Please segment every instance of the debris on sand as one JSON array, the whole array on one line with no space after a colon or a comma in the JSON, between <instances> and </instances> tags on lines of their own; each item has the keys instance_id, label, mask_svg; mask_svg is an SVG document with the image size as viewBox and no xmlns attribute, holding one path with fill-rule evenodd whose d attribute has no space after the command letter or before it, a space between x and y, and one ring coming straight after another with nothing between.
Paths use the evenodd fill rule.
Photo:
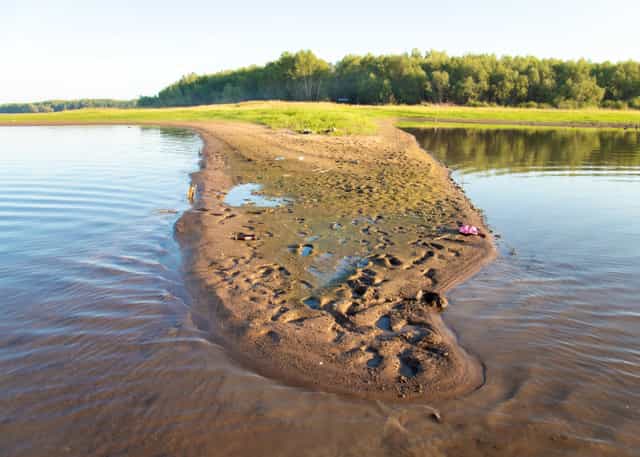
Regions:
<instances>
[{"instance_id":1,"label":"debris on sand","mask_svg":"<svg viewBox=\"0 0 640 457\"><path fill-rule=\"evenodd\" d=\"M257 235L253 233L234 232L232 235L232 239L236 240L245 241L253 241L258 239Z\"/></svg>"},{"instance_id":2,"label":"debris on sand","mask_svg":"<svg viewBox=\"0 0 640 457\"><path fill-rule=\"evenodd\" d=\"M479 230L476 226L464 224L459 227L459 233L465 235L478 235L480 234Z\"/></svg>"},{"instance_id":3,"label":"debris on sand","mask_svg":"<svg viewBox=\"0 0 640 457\"><path fill-rule=\"evenodd\" d=\"M459 227L458 232L463 235L468 236L472 235L477 236L484 238L487 236L479 230L476 226L464 224Z\"/></svg>"},{"instance_id":4,"label":"debris on sand","mask_svg":"<svg viewBox=\"0 0 640 457\"><path fill-rule=\"evenodd\" d=\"M193 202L195 199L197 192L197 185L191 184L187 192L187 198L189 202L193 203Z\"/></svg>"}]
</instances>

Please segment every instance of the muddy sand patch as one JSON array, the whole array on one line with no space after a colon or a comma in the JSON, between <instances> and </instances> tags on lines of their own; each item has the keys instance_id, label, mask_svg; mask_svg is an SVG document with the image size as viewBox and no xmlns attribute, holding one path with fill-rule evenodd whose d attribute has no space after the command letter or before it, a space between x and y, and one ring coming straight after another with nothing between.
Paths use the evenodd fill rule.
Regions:
<instances>
[{"instance_id":1,"label":"muddy sand patch","mask_svg":"<svg viewBox=\"0 0 640 457\"><path fill-rule=\"evenodd\" d=\"M492 238L464 237L455 232L461 222L482 226L481 218L450 179L447 170L420 149L412 136L385 124L376 136L329 137L320 135L302 135L245 124L216 122L195 125L205 141L201 171L192 176L199 190L194 209L184 214L175 228L187 255L187 278L194 294L194 319L234 355L262 373L296 384L368 397L433 399L454 397L474 390L484 381L480 362L461 347L440 317L446 303L443 292L471 275L495 255ZM244 193L238 201L251 204L232 204L229 194L240 187Z\"/></svg>"}]
</instances>

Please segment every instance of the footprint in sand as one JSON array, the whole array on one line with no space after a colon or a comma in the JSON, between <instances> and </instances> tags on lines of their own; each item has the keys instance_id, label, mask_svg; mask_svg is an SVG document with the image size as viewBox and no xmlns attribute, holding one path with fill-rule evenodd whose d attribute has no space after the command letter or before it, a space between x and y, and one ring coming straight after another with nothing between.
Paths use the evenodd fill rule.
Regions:
<instances>
[{"instance_id":1,"label":"footprint in sand","mask_svg":"<svg viewBox=\"0 0 640 457\"><path fill-rule=\"evenodd\" d=\"M398 371L400 375L406 378L412 378L418 375L422 370L422 366L420 362L413 354L411 350L407 349L401 353L398 357L400 362L400 366Z\"/></svg>"},{"instance_id":2,"label":"footprint in sand","mask_svg":"<svg viewBox=\"0 0 640 457\"><path fill-rule=\"evenodd\" d=\"M412 262L413 265L422 265L425 263L435 255L433 251L423 251L425 252L421 255L415 258Z\"/></svg>"},{"instance_id":3,"label":"footprint in sand","mask_svg":"<svg viewBox=\"0 0 640 457\"><path fill-rule=\"evenodd\" d=\"M370 368L374 369L379 367L382 363L384 359L383 358L378 352L377 350L370 348L366 351L372 354L371 358L367 360L366 364L368 368Z\"/></svg>"},{"instance_id":4,"label":"footprint in sand","mask_svg":"<svg viewBox=\"0 0 640 457\"><path fill-rule=\"evenodd\" d=\"M382 254L377 256L376 256L371 259L374 263L380 266L383 266L387 268L396 268L401 267L404 263L397 257L393 255L389 254Z\"/></svg>"}]
</instances>

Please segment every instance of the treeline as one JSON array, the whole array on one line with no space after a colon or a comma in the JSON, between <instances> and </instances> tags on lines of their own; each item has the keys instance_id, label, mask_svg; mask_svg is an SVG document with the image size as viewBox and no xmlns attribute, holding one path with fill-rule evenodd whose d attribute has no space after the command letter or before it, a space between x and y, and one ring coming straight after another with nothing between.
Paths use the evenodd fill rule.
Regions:
<instances>
[{"instance_id":1,"label":"treeline","mask_svg":"<svg viewBox=\"0 0 640 457\"><path fill-rule=\"evenodd\" d=\"M317 57L310 51L283 54L279 59L262 66L255 66L207 75L190 74L151 97L140 97L138 104L146 107L183 106L273 99L307 101L328 100L358 104L392 104L447 103L476 106L490 105L566 108L596 106L624 109L629 107L640 109L640 63L635 61L594 63L585 60L569 61L531 57L519 57L483 55L448 56L445 52L431 51L423 54L416 50L409 54L373 56L348 55L333 65Z\"/></svg>"},{"instance_id":2,"label":"treeline","mask_svg":"<svg viewBox=\"0 0 640 457\"><path fill-rule=\"evenodd\" d=\"M53 100L30 103L13 103L0 105L0 113L39 113L54 112L87 108L132 108L137 106L137 100L124 101L109 99L81 99L77 100Z\"/></svg>"}]
</instances>

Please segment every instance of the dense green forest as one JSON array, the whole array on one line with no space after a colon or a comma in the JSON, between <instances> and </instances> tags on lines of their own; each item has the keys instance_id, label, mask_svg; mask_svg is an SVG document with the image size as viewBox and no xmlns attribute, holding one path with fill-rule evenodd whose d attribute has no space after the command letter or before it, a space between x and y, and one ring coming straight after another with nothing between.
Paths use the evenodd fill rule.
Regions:
<instances>
[{"instance_id":1,"label":"dense green forest","mask_svg":"<svg viewBox=\"0 0 640 457\"><path fill-rule=\"evenodd\" d=\"M157 96L139 98L138 105L148 107L181 106L273 99L306 101L329 100L359 104L389 104L447 103L476 106L490 105L573 108L588 106L599 106L618 109L633 108L640 109L640 63L635 61L594 63L585 60L569 61L531 57L518 57L487 55L448 56L445 52L430 51L425 54L415 50L409 54L373 56L348 55L334 65L317 57L310 51L282 54L280 58L263 66L254 66L207 75L190 74L159 92Z\"/></svg>"},{"instance_id":2,"label":"dense green forest","mask_svg":"<svg viewBox=\"0 0 640 457\"><path fill-rule=\"evenodd\" d=\"M126 101L107 99L81 99L77 100L53 100L29 103L13 103L0 105L0 113L28 113L51 112L55 112L80 109L85 108L132 108L137 106L137 100Z\"/></svg>"}]
</instances>

